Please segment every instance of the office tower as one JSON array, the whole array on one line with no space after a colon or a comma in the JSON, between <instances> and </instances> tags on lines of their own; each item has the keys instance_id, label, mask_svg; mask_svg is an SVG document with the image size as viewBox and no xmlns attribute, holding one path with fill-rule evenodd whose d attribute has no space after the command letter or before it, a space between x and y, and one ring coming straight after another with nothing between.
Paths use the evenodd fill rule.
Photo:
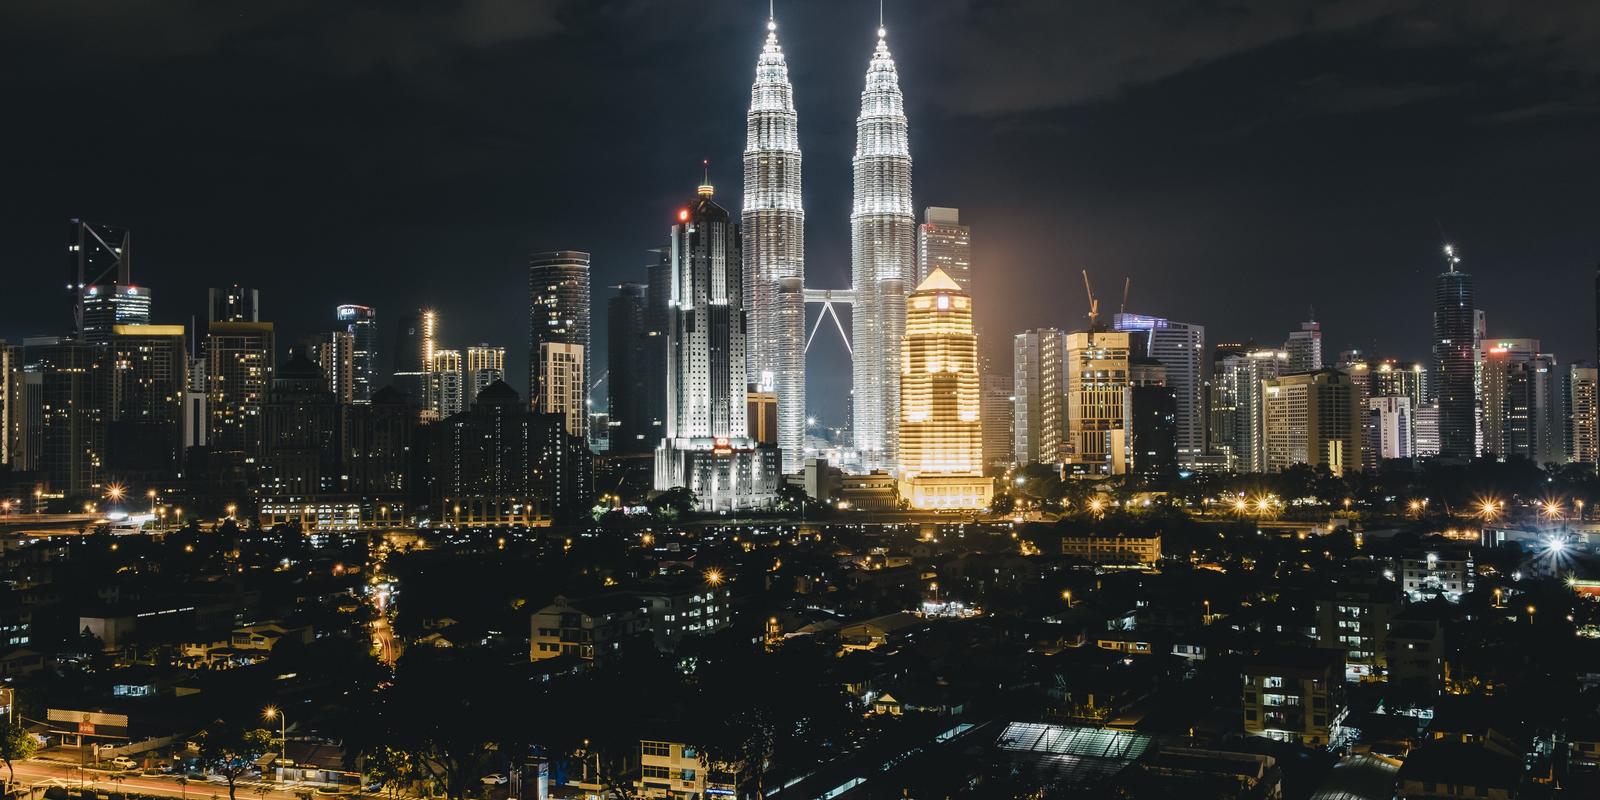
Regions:
<instances>
[{"instance_id":1,"label":"office tower","mask_svg":"<svg viewBox=\"0 0 1600 800\"><path fill-rule=\"evenodd\" d=\"M73 295L74 333L79 340L102 345L109 339L113 324L149 324L151 297L149 289L133 285L131 274L131 232L126 228L72 219L69 223L67 250L69 258L69 290Z\"/></svg>"},{"instance_id":2,"label":"office tower","mask_svg":"<svg viewBox=\"0 0 1600 800\"><path fill-rule=\"evenodd\" d=\"M776 393L759 391L752 385L746 395L747 417L747 428L750 438L760 446L779 447L780 404Z\"/></svg>"},{"instance_id":3,"label":"office tower","mask_svg":"<svg viewBox=\"0 0 1600 800\"><path fill-rule=\"evenodd\" d=\"M1554 356L1538 352L1538 340L1497 339L1482 342L1479 392L1481 409L1479 425L1482 439L1482 453L1503 459L1519 457L1541 464L1564 461L1566 457L1566 432L1569 425L1561 376Z\"/></svg>"},{"instance_id":4,"label":"office tower","mask_svg":"<svg viewBox=\"0 0 1600 800\"><path fill-rule=\"evenodd\" d=\"M433 323L432 313L419 310L405 314L400 317L397 331L396 358L393 376L395 386L406 395L411 405L418 409L419 417L428 415L428 365L431 361L432 337L429 330Z\"/></svg>"},{"instance_id":5,"label":"office tower","mask_svg":"<svg viewBox=\"0 0 1600 800\"><path fill-rule=\"evenodd\" d=\"M1413 426L1414 458L1433 458L1439 454L1439 406L1430 404L1415 408L1412 416Z\"/></svg>"},{"instance_id":6,"label":"office tower","mask_svg":"<svg viewBox=\"0 0 1600 800\"><path fill-rule=\"evenodd\" d=\"M1445 245L1444 252L1448 269L1436 277L1434 294L1433 349L1439 411L1439 434L1440 456L1455 459L1471 459L1476 453L1475 363L1476 359L1474 286L1470 275L1457 269L1460 261L1452 245Z\"/></svg>"},{"instance_id":7,"label":"office tower","mask_svg":"<svg viewBox=\"0 0 1600 800\"><path fill-rule=\"evenodd\" d=\"M917 281L925 280L936 269L942 270L967 293L972 292L970 227L960 224L959 208L926 207L924 211L924 221L918 228L918 248Z\"/></svg>"},{"instance_id":8,"label":"office tower","mask_svg":"<svg viewBox=\"0 0 1600 800\"><path fill-rule=\"evenodd\" d=\"M1129 378L1129 363L1132 335L1126 332L1091 330L1069 333L1066 338L1066 438L1064 461L1071 473L1086 475L1112 475L1125 473L1128 467L1126 390Z\"/></svg>"},{"instance_id":9,"label":"office tower","mask_svg":"<svg viewBox=\"0 0 1600 800\"><path fill-rule=\"evenodd\" d=\"M481 343L467 348L463 365L464 407L469 407L474 402L479 391L496 381L505 380L505 348Z\"/></svg>"},{"instance_id":10,"label":"office tower","mask_svg":"<svg viewBox=\"0 0 1600 800\"><path fill-rule=\"evenodd\" d=\"M584 365L586 361L584 348L577 345L546 341L540 344L537 362L537 385L539 393L535 400L534 410L539 413L561 415L565 421L566 430L570 435L582 438L587 435L587 420L588 410L585 400Z\"/></svg>"},{"instance_id":11,"label":"office tower","mask_svg":"<svg viewBox=\"0 0 1600 800\"><path fill-rule=\"evenodd\" d=\"M1323 369L1312 372L1291 373L1262 381L1261 426L1265 457L1264 471L1277 472L1297 464L1325 467L1336 476L1361 466L1360 442L1362 411L1356 407L1356 392L1348 374L1334 369Z\"/></svg>"},{"instance_id":12,"label":"office tower","mask_svg":"<svg viewBox=\"0 0 1600 800\"><path fill-rule=\"evenodd\" d=\"M1166 368L1166 384L1176 398L1176 446L1179 465L1188 470L1199 466L1207 451L1207 422L1205 372L1205 328L1201 325L1139 315L1120 313L1114 316L1113 330L1130 332L1141 331L1146 332L1144 355L1160 362Z\"/></svg>"},{"instance_id":13,"label":"office tower","mask_svg":"<svg viewBox=\"0 0 1600 800\"><path fill-rule=\"evenodd\" d=\"M1283 349L1288 355L1287 373L1315 371L1322 368L1322 336L1319 322L1308 321L1300 324L1300 329L1290 333Z\"/></svg>"},{"instance_id":14,"label":"office tower","mask_svg":"<svg viewBox=\"0 0 1600 800\"><path fill-rule=\"evenodd\" d=\"M1129 449L1132 461L1130 472L1148 481L1166 481L1177 477L1179 466L1177 439L1177 397L1169 382L1169 374L1165 365L1159 360L1148 356L1134 355L1129 359L1129 383L1126 396L1128 408L1129 432Z\"/></svg>"},{"instance_id":15,"label":"office tower","mask_svg":"<svg viewBox=\"0 0 1600 800\"><path fill-rule=\"evenodd\" d=\"M210 417L208 442L212 452L224 454L237 465L258 454L261 443L260 407L270 386L275 364L274 328L271 323L218 321L209 324L206 347L208 402Z\"/></svg>"},{"instance_id":16,"label":"office tower","mask_svg":"<svg viewBox=\"0 0 1600 800\"><path fill-rule=\"evenodd\" d=\"M261 407L262 448L257 461L257 493L262 499L297 498L302 500L340 491L340 400L330 388L321 370L300 348L294 348L273 375Z\"/></svg>"},{"instance_id":17,"label":"office tower","mask_svg":"<svg viewBox=\"0 0 1600 800\"><path fill-rule=\"evenodd\" d=\"M1287 354L1281 350L1230 350L1221 360L1216 379L1218 406L1231 410L1231 435L1225 443L1228 469L1232 471L1256 473L1268 471L1263 426L1263 383L1282 374L1287 369Z\"/></svg>"},{"instance_id":18,"label":"office tower","mask_svg":"<svg viewBox=\"0 0 1600 800\"><path fill-rule=\"evenodd\" d=\"M539 384L541 372L546 368L545 358L560 353L571 355L574 351L582 359L576 377L580 385L578 410L568 429L580 437L584 435L586 410L583 401L587 396L587 387L581 385L593 376L590 361L590 320L591 314L590 253L577 251L552 251L531 254L529 262L530 313L529 381L531 407L537 408L542 399L552 395L552 391ZM576 346L579 350L545 349L545 344Z\"/></svg>"},{"instance_id":19,"label":"office tower","mask_svg":"<svg viewBox=\"0 0 1600 800\"><path fill-rule=\"evenodd\" d=\"M1014 376L986 373L981 376L981 412L983 447L983 462L987 471L993 475L1003 472L1014 463L1014 432L1013 428Z\"/></svg>"},{"instance_id":20,"label":"office tower","mask_svg":"<svg viewBox=\"0 0 1600 800\"><path fill-rule=\"evenodd\" d=\"M666 427L666 375L668 328L668 311L672 288L672 262L670 248L656 248L648 251L654 257L646 264L646 285L644 324L649 341L645 344L643 370L646 391L644 413L650 426L644 441L648 451L661 439Z\"/></svg>"},{"instance_id":21,"label":"office tower","mask_svg":"<svg viewBox=\"0 0 1600 800\"><path fill-rule=\"evenodd\" d=\"M255 289L243 288L236 284L226 288L212 288L208 290L208 305L209 313L208 322L237 322L260 323L259 291Z\"/></svg>"},{"instance_id":22,"label":"office tower","mask_svg":"<svg viewBox=\"0 0 1600 800\"><path fill-rule=\"evenodd\" d=\"M118 479L135 477L153 481L175 473L181 462L183 435L183 403L188 381L186 330L182 325L114 325L109 333L101 393L107 427L106 467Z\"/></svg>"},{"instance_id":23,"label":"office tower","mask_svg":"<svg viewBox=\"0 0 1600 800\"><path fill-rule=\"evenodd\" d=\"M352 348L351 402L361 404L370 402L376 386L378 345L375 310L369 306L346 304L336 307L336 319L352 336Z\"/></svg>"},{"instance_id":24,"label":"office tower","mask_svg":"<svg viewBox=\"0 0 1600 800\"><path fill-rule=\"evenodd\" d=\"M1600 372L1594 365L1574 364L1568 369L1566 385L1566 403L1570 422L1567 440L1567 461L1590 464L1600 463Z\"/></svg>"},{"instance_id":25,"label":"office tower","mask_svg":"<svg viewBox=\"0 0 1600 800\"><path fill-rule=\"evenodd\" d=\"M355 391L355 335L350 329L331 331L321 335L314 341L309 357L319 368L327 384L327 388L342 405L354 403Z\"/></svg>"},{"instance_id":26,"label":"office tower","mask_svg":"<svg viewBox=\"0 0 1600 800\"><path fill-rule=\"evenodd\" d=\"M434 418L441 419L461 412L464 408L465 391L463 385L462 355L458 350L433 349L428 375L430 391L429 396L429 406Z\"/></svg>"},{"instance_id":27,"label":"office tower","mask_svg":"<svg viewBox=\"0 0 1600 800\"><path fill-rule=\"evenodd\" d=\"M698 497L702 510L725 510L767 506L774 502L780 476L778 451L758 446L749 436L746 394L745 316L739 231L728 212L713 201L713 186L701 185L695 198L678 213L678 223L672 227L673 283L668 313L667 428L655 456L655 489L686 487Z\"/></svg>"},{"instance_id":28,"label":"office tower","mask_svg":"<svg viewBox=\"0 0 1600 800\"><path fill-rule=\"evenodd\" d=\"M25 369L39 376L36 382L40 411L36 466L49 492L69 499L96 496L105 476L105 415L102 402L102 375L106 368L104 348L82 342L53 337L24 340Z\"/></svg>"},{"instance_id":29,"label":"office tower","mask_svg":"<svg viewBox=\"0 0 1600 800\"><path fill-rule=\"evenodd\" d=\"M612 430L610 447L613 452L624 453L649 452L658 440L648 411L649 395L654 388L649 383L652 373L648 360L653 356L658 339L646 326L646 285L634 283L617 285L617 294L608 301L607 312L608 338L608 414Z\"/></svg>"},{"instance_id":30,"label":"office tower","mask_svg":"<svg viewBox=\"0 0 1600 800\"><path fill-rule=\"evenodd\" d=\"M984 476L980 381L971 295L937 267L908 297L900 366L899 475L900 497L917 509L987 508L993 494L993 480Z\"/></svg>"},{"instance_id":31,"label":"office tower","mask_svg":"<svg viewBox=\"0 0 1600 800\"><path fill-rule=\"evenodd\" d=\"M784 55L777 39L775 19L768 18L766 40L758 60L748 113L746 146L743 154L744 186L742 221L743 292L748 318L747 353L747 381L760 392L776 393L779 447L784 472L797 472L801 469L805 428L805 384L804 215L802 200L802 160L793 95Z\"/></svg>"},{"instance_id":32,"label":"office tower","mask_svg":"<svg viewBox=\"0 0 1600 800\"><path fill-rule=\"evenodd\" d=\"M1360 350L1341 351L1334 367L1349 376L1356 392L1355 406L1360 413L1361 437L1361 450L1365 460L1362 467L1366 469L1375 468L1380 457L1379 434L1369 401L1381 391L1378 371Z\"/></svg>"},{"instance_id":33,"label":"office tower","mask_svg":"<svg viewBox=\"0 0 1600 800\"><path fill-rule=\"evenodd\" d=\"M1370 447L1376 452L1366 458L1369 465L1376 465L1387 459L1411 459L1414 455L1415 427L1413 417L1412 398L1405 396L1379 396L1370 398L1367 402L1368 416L1367 428L1372 430ZM1363 443L1364 449L1369 445Z\"/></svg>"},{"instance_id":34,"label":"office tower","mask_svg":"<svg viewBox=\"0 0 1600 800\"><path fill-rule=\"evenodd\" d=\"M188 375L184 393L182 418L183 436L182 446L186 449L193 447L207 447L209 443L210 418L209 375L207 360L204 356L190 358L188 365Z\"/></svg>"},{"instance_id":35,"label":"office tower","mask_svg":"<svg viewBox=\"0 0 1600 800\"><path fill-rule=\"evenodd\" d=\"M915 224L912 199L908 127L895 65L886 43L886 30L880 27L876 49L869 65L857 128L852 216L852 277L855 296L852 319L854 445L865 469L888 469L898 463L896 435L900 416L898 391L900 338L905 328L906 291L915 281Z\"/></svg>"},{"instance_id":36,"label":"office tower","mask_svg":"<svg viewBox=\"0 0 1600 800\"><path fill-rule=\"evenodd\" d=\"M1019 465L1060 463L1066 428L1065 371L1065 334L1058 329L1045 328L1015 335L1013 343L1014 424L1014 458Z\"/></svg>"}]
</instances>

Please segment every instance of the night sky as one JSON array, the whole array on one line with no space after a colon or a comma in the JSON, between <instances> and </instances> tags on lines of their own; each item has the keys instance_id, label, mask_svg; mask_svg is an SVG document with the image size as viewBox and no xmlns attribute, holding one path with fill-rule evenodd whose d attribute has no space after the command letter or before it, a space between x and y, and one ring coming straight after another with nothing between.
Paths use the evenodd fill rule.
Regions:
<instances>
[{"instance_id":1,"label":"night sky","mask_svg":"<svg viewBox=\"0 0 1600 800\"><path fill-rule=\"evenodd\" d=\"M1497 0L1082 2L1063 0L889 0L886 20L910 115L916 204L958 206L974 230L976 299L985 350L1009 366L1009 334L1026 326L1080 326L1086 306L1079 270L1088 268L1109 312L1132 276L1131 310L1207 324L1210 342L1251 337L1273 346L1315 306L1329 356L1350 346L1404 358L1427 357L1432 276L1441 269L1440 233L1459 244L1494 335L1539 337L1563 362L1594 358L1592 281L1600 247L1600 3ZM444 345L506 344L512 383L523 390L527 332L526 253L575 248L595 253L597 365L603 361L606 285L641 278L645 249L664 244L674 210L693 192L706 157L722 204L738 211L746 108L767 9L764 0L344 0L8 0L0 10L0 273L0 337L61 333L68 325L64 221L75 216L134 228L135 281L154 289L157 322L202 317L207 285L256 285L283 341L329 327L334 304L359 301L378 308L388 364L393 325L403 308L439 309ZM853 127L878 13L872 0L781 0L777 12L799 107L808 225L808 284L847 285ZM812 411L841 422L849 368L837 335L819 338L809 360Z\"/></svg>"}]
</instances>

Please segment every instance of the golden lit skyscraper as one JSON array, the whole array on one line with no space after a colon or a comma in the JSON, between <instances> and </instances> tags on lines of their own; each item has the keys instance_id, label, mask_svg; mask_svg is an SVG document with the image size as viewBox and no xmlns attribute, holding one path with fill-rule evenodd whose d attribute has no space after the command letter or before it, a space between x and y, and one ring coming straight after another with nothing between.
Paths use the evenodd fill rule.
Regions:
<instances>
[{"instance_id":1,"label":"golden lit skyscraper","mask_svg":"<svg viewBox=\"0 0 1600 800\"><path fill-rule=\"evenodd\" d=\"M906 326L901 345L899 442L899 474L901 495L915 508L983 508L990 503L993 482L983 477L980 377L970 295L942 270L936 268L907 299Z\"/></svg>"},{"instance_id":2,"label":"golden lit skyscraper","mask_svg":"<svg viewBox=\"0 0 1600 800\"><path fill-rule=\"evenodd\" d=\"M1071 473L1100 476L1126 473L1128 469L1127 436L1129 426L1126 399L1130 366L1130 333L1123 331L1090 330L1069 333L1066 340L1067 358L1067 438L1065 458Z\"/></svg>"}]
</instances>

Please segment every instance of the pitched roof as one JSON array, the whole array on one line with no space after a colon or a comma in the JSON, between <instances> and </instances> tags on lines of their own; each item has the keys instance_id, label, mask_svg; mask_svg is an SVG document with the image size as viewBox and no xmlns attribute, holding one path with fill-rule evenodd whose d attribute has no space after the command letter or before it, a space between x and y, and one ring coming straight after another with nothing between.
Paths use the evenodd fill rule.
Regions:
<instances>
[{"instance_id":1,"label":"pitched roof","mask_svg":"<svg viewBox=\"0 0 1600 800\"><path fill-rule=\"evenodd\" d=\"M959 285L940 268L935 268L931 274L914 290L918 292L929 291L963 291Z\"/></svg>"}]
</instances>

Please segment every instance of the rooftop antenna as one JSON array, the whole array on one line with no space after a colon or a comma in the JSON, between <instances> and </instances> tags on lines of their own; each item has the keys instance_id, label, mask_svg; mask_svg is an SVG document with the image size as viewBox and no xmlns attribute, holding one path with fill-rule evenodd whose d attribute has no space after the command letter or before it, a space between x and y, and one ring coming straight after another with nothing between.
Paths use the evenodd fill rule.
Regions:
<instances>
[{"instance_id":1,"label":"rooftop antenna","mask_svg":"<svg viewBox=\"0 0 1600 800\"><path fill-rule=\"evenodd\" d=\"M1443 229L1442 224L1436 216L1435 223L1440 235L1440 239L1443 244L1442 248L1449 272L1454 272L1458 271L1457 266L1461 260L1456 253L1454 245L1449 240Z\"/></svg>"},{"instance_id":2,"label":"rooftop antenna","mask_svg":"<svg viewBox=\"0 0 1600 800\"><path fill-rule=\"evenodd\" d=\"M713 192L713 188L709 181L709 159L703 160L703 182L698 188L698 194L703 197L710 197Z\"/></svg>"}]
</instances>

